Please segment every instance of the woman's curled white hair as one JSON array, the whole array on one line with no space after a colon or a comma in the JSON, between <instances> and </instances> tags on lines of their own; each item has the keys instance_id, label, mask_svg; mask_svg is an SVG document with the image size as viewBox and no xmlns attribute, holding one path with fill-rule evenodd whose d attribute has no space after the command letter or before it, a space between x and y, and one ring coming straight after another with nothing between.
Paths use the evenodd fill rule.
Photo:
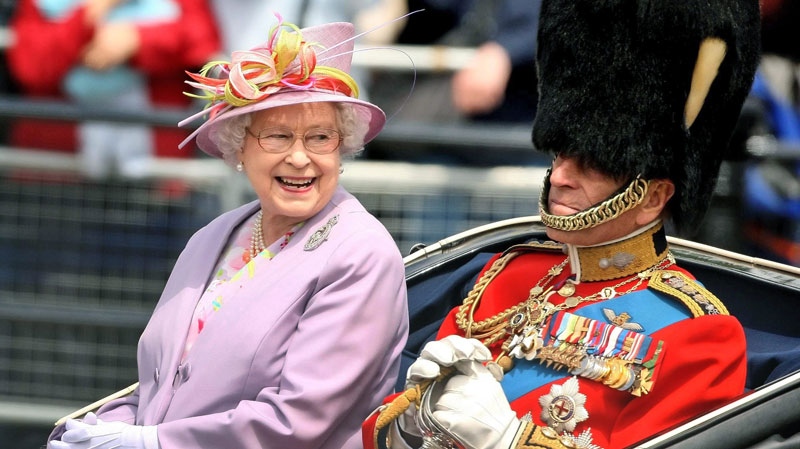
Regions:
<instances>
[{"instance_id":1,"label":"woman's curled white hair","mask_svg":"<svg viewBox=\"0 0 800 449\"><path fill-rule=\"evenodd\" d=\"M252 123L252 113L237 116L221 121L216 131L209 136L218 147L226 164L234 168L239 162L238 153L243 149L246 136L246 128ZM339 150L342 157L352 157L363 149L365 136L368 130L368 123L358 117L353 106L348 103L335 103L337 112L336 117L338 129L342 136L343 140Z\"/></svg>"}]
</instances>

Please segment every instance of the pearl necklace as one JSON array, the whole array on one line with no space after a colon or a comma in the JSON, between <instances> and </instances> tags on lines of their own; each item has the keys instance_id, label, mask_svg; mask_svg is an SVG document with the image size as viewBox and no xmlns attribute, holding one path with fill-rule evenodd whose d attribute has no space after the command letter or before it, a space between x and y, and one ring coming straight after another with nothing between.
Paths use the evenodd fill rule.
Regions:
<instances>
[{"instance_id":1,"label":"pearl necklace","mask_svg":"<svg viewBox=\"0 0 800 449\"><path fill-rule=\"evenodd\" d=\"M263 241L262 221L263 215L263 211L260 209L256 216L255 220L253 224L253 231L251 236L250 249L250 254L251 260L255 259L257 255L261 253L265 248Z\"/></svg>"}]
</instances>

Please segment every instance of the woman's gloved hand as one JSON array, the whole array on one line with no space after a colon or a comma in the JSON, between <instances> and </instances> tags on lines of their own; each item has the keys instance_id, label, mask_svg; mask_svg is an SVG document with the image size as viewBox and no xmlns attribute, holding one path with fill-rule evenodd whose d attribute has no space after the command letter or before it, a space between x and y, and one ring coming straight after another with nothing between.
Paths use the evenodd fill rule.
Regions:
<instances>
[{"instance_id":1,"label":"woman's gloved hand","mask_svg":"<svg viewBox=\"0 0 800 449\"><path fill-rule=\"evenodd\" d=\"M93 413L89 413L82 421L76 420L68 420L65 425L66 430L59 441L53 440L48 443L47 449L161 449L158 440L156 426L136 426L121 422L106 422L99 419Z\"/></svg>"}]
</instances>

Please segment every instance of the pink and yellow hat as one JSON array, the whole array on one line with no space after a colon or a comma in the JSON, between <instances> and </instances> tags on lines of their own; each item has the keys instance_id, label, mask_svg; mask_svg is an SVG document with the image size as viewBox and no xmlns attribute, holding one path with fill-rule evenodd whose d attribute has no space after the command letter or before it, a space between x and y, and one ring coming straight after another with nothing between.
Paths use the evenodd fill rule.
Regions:
<instances>
[{"instance_id":1,"label":"pink and yellow hat","mask_svg":"<svg viewBox=\"0 0 800 449\"><path fill-rule=\"evenodd\" d=\"M315 102L338 102L351 104L358 118L368 125L364 143L371 141L382 129L386 121L384 112L373 104L358 99L358 86L349 73L354 45L354 27L351 23L337 22L300 29L295 25L282 22L273 27L265 44L247 51L233 51L230 61L213 61L205 65L199 73L188 73L192 80L186 83L202 92L198 94L185 93L189 96L209 101L204 110L180 122L180 127L204 115L208 119L180 144L181 149L194 137L201 151L215 157L223 157L213 138L223 120L257 111L288 105ZM209 76L213 71L217 76Z\"/></svg>"}]
</instances>

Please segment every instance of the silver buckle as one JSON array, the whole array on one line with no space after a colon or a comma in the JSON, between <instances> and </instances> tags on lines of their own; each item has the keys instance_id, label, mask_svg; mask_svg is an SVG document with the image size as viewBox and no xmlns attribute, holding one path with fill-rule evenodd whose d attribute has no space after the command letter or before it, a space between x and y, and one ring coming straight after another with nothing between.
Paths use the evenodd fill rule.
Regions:
<instances>
[{"instance_id":1,"label":"silver buckle","mask_svg":"<svg viewBox=\"0 0 800 449\"><path fill-rule=\"evenodd\" d=\"M440 396L445 383L448 377L447 377L440 381L433 381L424 392L422 397L420 407L416 416L416 423L421 432L423 443L420 449L465 449L465 446L460 442L456 436L451 433L437 421L433 414L433 405Z\"/></svg>"}]
</instances>

